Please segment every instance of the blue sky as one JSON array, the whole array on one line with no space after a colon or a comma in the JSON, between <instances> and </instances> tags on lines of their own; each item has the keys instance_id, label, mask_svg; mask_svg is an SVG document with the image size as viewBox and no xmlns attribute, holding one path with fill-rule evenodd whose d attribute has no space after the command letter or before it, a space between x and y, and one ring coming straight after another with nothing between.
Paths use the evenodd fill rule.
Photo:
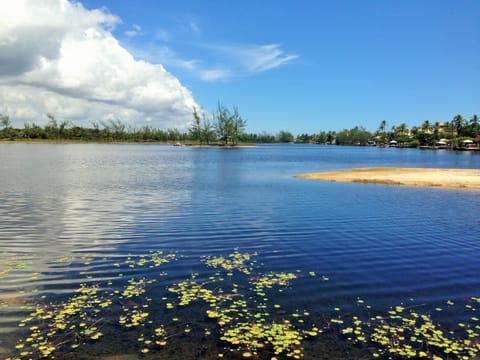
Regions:
<instances>
[{"instance_id":1,"label":"blue sky","mask_svg":"<svg viewBox=\"0 0 480 360\"><path fill-rule=\"evenodd\" d=\"M391 125L405 122L410 126L421 124L425 120L446 122L459 112L468 118L480 110L480 1L474 1L258 1L148 1L91 0L83 2L87 8L105 6L123 21L113 34L138 57L162 64L193 92L194 99L207 110L214 110L218 100L228 106L236 105L249 122L248 128L253 132L289 129L295 133L342 129L362 125L374 131L384 118ZM265 60L264 67L250 68L248 62L262 56L271 56L270 62ZM225 71L224 76L208 80L200 72L209 70ZM187 70L182 62L197 62L195 69ZM137 28L138 36L127 36L126 32Z\"/></svg>"},{"instance_id":2,"label":"blue sky","mask_svg":"<svg viewBox=\"0 0 480 360\"><path fill-rule=\"evenodd\" d=\"M149 64L160 64L190 92L192 99L185 95L182 102L187 109L193 103L212 113L218 101L229 107L238 106L240 112L248 121L247 131L252 132L290 130L295 134L350 128L358 125L374 131L384 119L390 127L404 122L411 126L420 125L425 120L442 122L451 120L458 112L467 118L480 113L480 0L444 1L440 0L396 1L319 1L253 0L231 1L211 0L207 1L189 0L176 1L80 0L80 4L88 11L101 8L102 16L113 15L115 20L107 19L105 29L137 60L142 60ZM58 107L59 115L75 117L75 112ZM130 112L124 110L125 117L138 115L139 106ZM49 87L48 91L56 91L58 85ZM66 0L48 0L54 2Z\"/></svg>"}]
</instances>

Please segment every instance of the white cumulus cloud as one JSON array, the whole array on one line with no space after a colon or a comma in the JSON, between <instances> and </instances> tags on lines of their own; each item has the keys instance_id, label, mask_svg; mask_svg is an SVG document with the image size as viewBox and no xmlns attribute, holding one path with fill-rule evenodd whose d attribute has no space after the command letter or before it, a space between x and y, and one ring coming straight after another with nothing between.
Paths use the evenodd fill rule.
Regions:
<instances>
[{"instance_id":1,"label":"white cumulus cloud","mask_svg":"<svg viewBox=\"0 0 480 360\"><path fill-rule=\"evenodd\" d=\"M13 1L0 1L0 11L2 18L0 25L0 113L7 113L15 126L21 126L25 122L41 123L47 120L44 113L50 113L60 120L71 120L76 124L88 126L93 121L119 120L133 126L151 125L157 127L185 127L191 120L192 109L196 104L189 90L161 65L135 59L112 35L111 30L121 20L104 9L88 10L79 3L66 0L17 0ZM133 31L141 32L140 28L134 26Z\"/></svg>"}]
</instances>

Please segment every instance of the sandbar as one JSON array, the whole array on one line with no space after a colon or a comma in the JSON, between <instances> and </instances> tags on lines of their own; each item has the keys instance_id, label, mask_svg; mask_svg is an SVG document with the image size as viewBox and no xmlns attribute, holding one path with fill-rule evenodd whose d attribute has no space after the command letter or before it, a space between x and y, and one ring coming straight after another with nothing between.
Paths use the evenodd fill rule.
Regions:
<instances>
[{"instance_id":1,"label":"sandbar","mask_svg":"<svg viewBox=\"0 0 480 360\"><path fill-rule=\"evenodd\" d=\"M480 169L455 169L433 168L411 168L389 167L384 167L380 168L356 168L345 170L295 175L296 178L340 182L368 183L422 187L429 187L461 190L480 191Z\"/></svg>"}]
</instances>

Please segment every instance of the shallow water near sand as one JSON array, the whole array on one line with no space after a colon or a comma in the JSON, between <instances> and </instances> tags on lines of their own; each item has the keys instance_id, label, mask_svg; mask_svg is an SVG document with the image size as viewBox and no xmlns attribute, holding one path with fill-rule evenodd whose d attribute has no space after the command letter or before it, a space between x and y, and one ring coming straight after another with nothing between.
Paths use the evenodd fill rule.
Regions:
<instances>
[{"instance_id":1,"label":"shallow water near sand","mask_svg":"<svg viewBox=\"0 0 480 360\"><path fill-rule=\"evenodd\" d=\"M168 346L150 349L148 354L142 354L138 339L146 329L119 330L114 308L105 313L105 318L112 317L103 327L104 339L58 353L57 358L141 358L215 358L227 346L216 339L203 336L198 329L216 325L206 321L201 303L172 314L164 305L176 300L166 288L195 274L201 279L207 279L216 272L201 262L205 256L226 256L235 251L254 254L260 272L295 272L301 275L280 293L269 294L273 301L283 306L278 316L298 310L307 311L317 324L338 311L356 312L359 297L381 314L398 305L420 307L448 328L465 319L465 313L447 309L434 313L448 302L464 304L480 294L480 241L480 202L478 193L451 190L412 188L381 185L331 183L294 179L295 174L362 167L400 166L407 167L480 168L480 154L444 151L303 145L275 145L241 149L191 148L159 145L54 144L0 144L0 356L18 352L14 346L27 332L18 324L34 309L71 298L82 284L91 284L114 291L124 289L129 279L154 279L155 283L148 286L149 312L156 321L179 316L182 327L189 322L193 333L170 338ZM359 355L332 332L307 341L304 358L318 358L321 350L325 359L340 353ZM157 252L176 253L177 259L157 267L133 266L126 261Z\"/></svg>"}]
</instances>

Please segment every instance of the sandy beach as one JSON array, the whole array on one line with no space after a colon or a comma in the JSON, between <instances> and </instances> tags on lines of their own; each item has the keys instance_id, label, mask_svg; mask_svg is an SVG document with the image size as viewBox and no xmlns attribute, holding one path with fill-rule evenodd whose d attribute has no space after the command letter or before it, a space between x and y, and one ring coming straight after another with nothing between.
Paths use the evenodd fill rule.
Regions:
<instances>
[{"instance_id":1,"label":"sandy beach","mask_svg":"<svg viewBox=\"0 0 480 360\"><path fill-rule=\"evenodd\" d=\"M480 191L480 169L451 169L429 168L407 168L387 167L385 168L356 168L347 170L328 172L324 172L295 175L296 178L317 180L341 182L356 182L423 187L429 187L462 190Z\"/></svg>"}]
</instances>

